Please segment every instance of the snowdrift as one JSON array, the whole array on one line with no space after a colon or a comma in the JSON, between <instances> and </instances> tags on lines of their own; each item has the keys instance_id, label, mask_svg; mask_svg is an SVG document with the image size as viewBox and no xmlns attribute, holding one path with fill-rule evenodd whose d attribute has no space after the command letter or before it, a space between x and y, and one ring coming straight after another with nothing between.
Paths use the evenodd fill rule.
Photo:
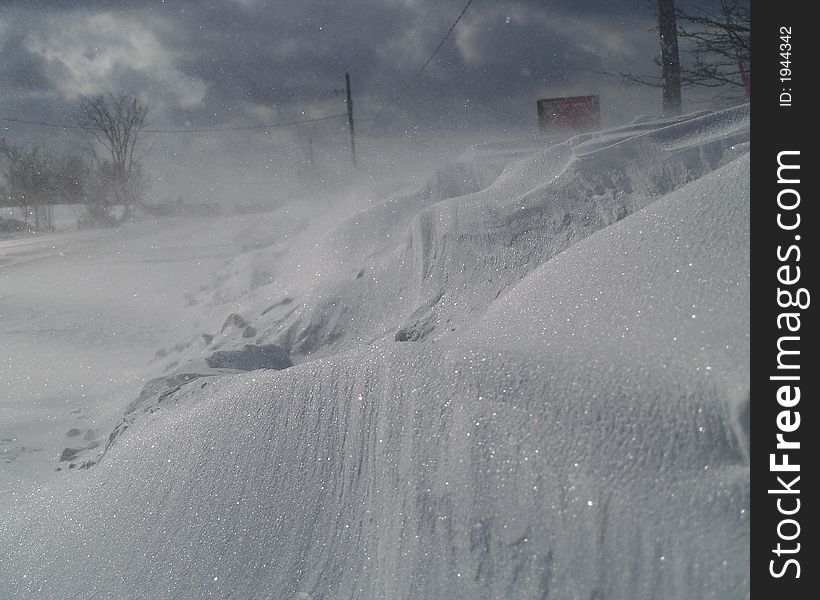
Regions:
<instances>
[{"instance_id":1,"label":"snowdrift","mask_svg":"<svg viewBox=\"0 0 820 600\"><path fill-rule=\"evenodd\" d=\"M742 108L590 134L519 158L511 154L481 163L489 170L459 186L438 186L401 194L332 225L323 238L315 238L317 223L283 246L260 249L230 268L247 273L251 264L268 264L271 278L232 292L236 279L224 278L201 302L215 312L242 309L243 326L219 330L225 315L211 321L220 338L179 346L175 364L192 366L211 352L247 345L249 323L255 344L275 343L298 363L288 369L177 379L172 393L150 394L101 462L66 483L14 499L15 509L0 527L0 597L314 598L486 598L675 599L748 597L749 491L748 451L749 213L748 110ZM463 166L449 171L467 180Z\"/></svg>"},{"instance_id":2,"label":"snowdrift","mask_svg":"<svg viewBox=\"0 0 820 600\"><path fill-rule=\"evenodd\" d=\"M421 340L446 334L479 316L502 291L572 244L742 154L748 141L748 107L632 125L618 129L579 136L560 144L545 146L489 145L472 149L458 160L444 165L424 184L375 201L353 200L364 207L350 214L347 203L331 208L290 234L230 265L211 288L192 300L211 310L202 319L203 329L170 354L174 368L201 371L203 360L215 351L239 349L249 342L242 330L226 335L218 329L230 313L238 313L254 327L256 344L274 344L288 351L294 363L333 354L379 340Z\"/></svg>"}]
</instances>

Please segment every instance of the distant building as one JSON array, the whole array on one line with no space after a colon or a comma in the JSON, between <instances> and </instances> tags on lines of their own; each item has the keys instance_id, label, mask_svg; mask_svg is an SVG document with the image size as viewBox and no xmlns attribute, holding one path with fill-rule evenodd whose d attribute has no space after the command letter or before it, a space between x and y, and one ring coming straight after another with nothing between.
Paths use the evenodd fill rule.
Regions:
<instances>
[{"instance_id":1,"label":"distant building","mask_svg":"<svg viewBox=\"0 0 820 600\"><path fill-rule=\"evenodd\" d=\"M549 133L559 131L587 131L597 128L600 123L599 97L595 95L558 98L540 99L537 102L539 126L543 132Z\"/></svg>"}]
</instances>

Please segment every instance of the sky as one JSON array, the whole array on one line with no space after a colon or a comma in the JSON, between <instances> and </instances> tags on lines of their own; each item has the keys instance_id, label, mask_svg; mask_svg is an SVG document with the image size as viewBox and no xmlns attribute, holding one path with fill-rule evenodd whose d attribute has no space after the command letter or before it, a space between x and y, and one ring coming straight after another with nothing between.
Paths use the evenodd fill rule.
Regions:
<instances>
[{"instance_id":1,"label":"sky","mask_svg":"<svg viewBox=\"0 0 820 600\"><path fill-rule=\"evenodd\" d=\"M0 0L0 117L60 124L75 122L81 97L109 92L138 94L150 105L149 126L156 129L189 129L261 126L259 133L153 134L154 163L176 162L191 154L246 166L248 157L302 153L308 148L344 144L346 122L343 117L297 127L265 129L265 125L344 114L344 73L351 73L355 116L364 151L368 139L450 132L534 132L537 98L582 94L600 94L603 121L615 125L640 114L660 112L660 91L629 84L604 72L654 73L658 45L654 12L649 0L473 0L456 27L423 71L419 72L465 6L463 0ZM2 121L0 134L17 143L42 143L71 149L78 133Z\"/></svg>"}]
</instances>

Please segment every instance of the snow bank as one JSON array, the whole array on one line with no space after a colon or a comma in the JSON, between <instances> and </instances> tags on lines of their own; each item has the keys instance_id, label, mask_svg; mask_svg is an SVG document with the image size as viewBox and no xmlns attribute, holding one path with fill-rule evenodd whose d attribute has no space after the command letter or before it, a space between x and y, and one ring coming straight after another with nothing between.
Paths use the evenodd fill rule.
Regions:
<instances>
[{"instance_id":1,"label":"snow bank","mask_svg":"<svg viewBox=\"0 0 820 600\"><path fill-rule=\"evenodd\" d=\"M203 296L201 301L214 309L207 321L218 324L231 312L240 312L259 333L255 343L273 343L286 349L297 363L309 357L325 356L379 340L420 340L448 333L479 317L499 294L533 270L574 243L742 154L748 141L748 106L732 110L631 125L615 130L586 134L546 148L477 148L453 164L442 166L424 185L371 204L349 216L332 209L288 245L262 249L223 277L236 285L218 285L214 297ZM217 347L205 346L195 333L187 350L174 358L177 362L198 361L215 350L247 344L239 335ZM247 274L258 273L250 282Z\"/></svg>"},{"instance_id":2,"label":"snow bank","mask_svg":"<svg viewBox=\"0 0 820 600\"><path fill-rule=\"evenodd\" d=\"M86 205L80 204L56 204L52 206L52 223L54 230L62 232L75 230L78 228L78 224L87 213ZM0 207L0 219L5 218L25 221L25 210L21 207ZM123 211L123 205L116 205L111 208L113 213L116 218L121 218ZM34 223L34 216L30 215L28 221Z\"/></svg>"},{"instance_id":3,"label":"snow bank","mask_svg":"<svg viewBox=\"0 0 820 600\"><path fill-rule=\"evenodd\" d=\"M392 199L370 212L336 226L326 240L324 263L302 262L310 273L276 297L269 287L286 278L287 266L240 303L261 341L283 342L304 362L288 369L186 381L129 427L98 465L63 485L12 498L17 507L0 527L0 595L19 597L441 598L721 599L748 598L749 487L748 457L748 114L739 109L582 137L511 164L484 189L413 209ZM433 327L414 343L392 341L408 317ZM354 246L361 225L380 238Z\"/></svg>"}]
</instances>

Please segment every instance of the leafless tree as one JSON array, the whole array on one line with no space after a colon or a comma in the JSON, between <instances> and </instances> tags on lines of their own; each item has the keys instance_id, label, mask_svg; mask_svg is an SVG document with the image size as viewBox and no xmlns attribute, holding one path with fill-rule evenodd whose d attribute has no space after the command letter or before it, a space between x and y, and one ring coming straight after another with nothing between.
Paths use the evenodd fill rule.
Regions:
<instances>
[{"instance_id":1,"label":"leafless tree","mask_svg":"<svg viewBox=\"0 0 820 600\"><path fill-rule=\"evenodd\" d=\"M142 172L139 158L134 152L141 138L141 134L145 126L149 108L147 104L137 97L124 94L115 95L109 94L85 98L80 104L80 125L90 132L96 142L106 150L111 160L102 160L100 166L106 174L114 189L114 201L124 204L127 212L139 200L142 187L141 176Z\"/></svg>"},{"instance_id":2,"label":"leafless tree","mask_svg":"<svg viewBox=\"0 0 820 600\"><path fill-rule=\"evenodd\" d=\"M696 15L681 10L677 11L680 24L678 36L687 44L688 52L693 59L683 72L683 84L716 88L726 87L737 90L745 86L747 96L750 92L749 87L751 50L750 43L750 0L720 0L718 10L713 14Z\"/></svg>"},{"instance_id":3,"label":"leafless tree","mask_svg":"<svg viewBox=\"0 0 820 600\"><path fill-rule=\"evenodd\" d=\"M661 56L654 61L660 66L661 76L645 76L620 72L616 74L628 81L663 88L664 113L675 113L675 102L680 111L680 87L694 86L717 89L720 96L734 100L742 96L745 87L747 98L749 94L750 62L750 19L749 0L717 0L714 11L697 14L676 8L673 0L652 0L658 9ZM677 55L679 46L685 57L681 60Z\"/></svg>"},{"instance_id":4,"label":"leafless tree","mask_svg":"<svg viewBox=\"0 0 820 600\"><path fill-rule=\"evenodd\" d=\"M55 187L60 203L69 204L87 204L89 200L90 184L93 174L90 166L78 156L68 156L57 162L55 166Z\"/></svg>"},{"instance_id":5,"label":"leafless tree","mask_svg":"<svg viewBox=\"0 0 820 600\"><path fill-rule=\"evenodd\" d=\"M0 151L4 164L3 175L5 180L4 193L6 197L3 202L21 208L25 223L29 225L29 219L33 217L35 229L52 229L53 204L56 200L55 194L54 177L51 159L44 149L35 147L30 150L8 144L5 139L0 138Z\"/></svg>"}]
</instances>

